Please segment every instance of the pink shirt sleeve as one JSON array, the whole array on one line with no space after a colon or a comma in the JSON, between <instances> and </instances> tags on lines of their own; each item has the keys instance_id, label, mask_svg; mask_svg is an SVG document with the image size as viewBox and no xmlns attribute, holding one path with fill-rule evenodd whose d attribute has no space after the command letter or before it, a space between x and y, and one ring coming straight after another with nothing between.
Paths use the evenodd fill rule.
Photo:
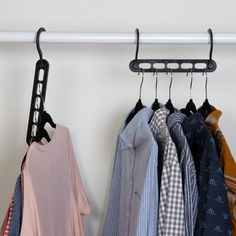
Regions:
<instances>
[{"instance_id":1,"label":"pink shirt sleeve","mask_svg":"<svg viewBox=\"0 0 236 236\"><path fill-rule=\"evenodd\" d=\"M72 189L74 193L75 199L76 202L79 209L79 211L81 214L82 215L88 215L91 211L91 207L85 191L82 183L80 174L76 158L74 151L70 134L68 131L69 150L70 156L69 154L70 162L70 167L71 177Z\"/></svg>"}]
</instances>

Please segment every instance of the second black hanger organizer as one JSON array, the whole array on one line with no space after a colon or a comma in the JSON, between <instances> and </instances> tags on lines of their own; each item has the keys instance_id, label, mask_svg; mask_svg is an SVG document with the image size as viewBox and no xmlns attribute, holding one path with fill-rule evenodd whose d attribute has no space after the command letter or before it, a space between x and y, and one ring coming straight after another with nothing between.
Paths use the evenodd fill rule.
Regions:
<instances>
[{"instance_id":1,"label":"second black hanger organizer","mask_svg":"<svg viewBox=\"0 0 236 236\"><path fill-rule=\"evenodd\" d=\"M136 46L136 50L135 59L130 62L129 66L131 71L139 73L139 72L160 73L167 73L171 72L176 73L188 73L186 72L200 73L213 72L216 70L217 66L216 62L212 59L213 45L213 34L211 29L207 29L210 37L210 48L209 59L138 59L139 45L139 31L140 30L136 29L137 42ZM190 65L192 66L186 68L186 64ZM145 64L145 67L141 66ZM174 65L176 66L174 67L170 67Z\"/></svg>"}]
</instances>

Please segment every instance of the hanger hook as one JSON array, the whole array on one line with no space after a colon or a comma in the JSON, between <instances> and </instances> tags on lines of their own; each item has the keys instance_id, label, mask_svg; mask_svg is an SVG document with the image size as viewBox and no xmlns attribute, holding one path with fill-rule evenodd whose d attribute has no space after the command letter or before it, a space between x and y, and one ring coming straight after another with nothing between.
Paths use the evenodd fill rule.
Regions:
<instances>
[{"instance_id":1,"label":"hanger hook","mask_svg":"<svg viewBox=\"0 0 236 236\"><path fill-rule=\"evenodd\" d=\"M210 45L209 60L207 66L209 69L213 66L211 64L212 60L213 46L213 34L211 28L209 28L208 31L210 39Z\"/></svg>"},{"instance_id":2,"label":"hanger hook","mask_svg":"<svg viewBox=\"0 0 236 236\"><path fill-rule=\"evenodd\" d=\"M136 35L136 47L135 60L139 59L138 58L139 46L139 30L137 27L135 31Z\"/></svg>"},{"instance_id":3,"label":"hanger hook","mask_svg":"<svg viewBox=\"0 0 236 236\"><path fill-rule=\"evenodd\" d=\"M43 56L40 46L40 34L45 31L47 31L45 29L41 27L37 32L36 39L36 45L40 60L43 66Z\"/></svg>"},{"instance_id":4,"label":"hanger hook","mask_svg":"<svg viewBox=\"0 0 236 236\"><path fill-rule=\"evenodd\" d=\"M155 71L156 77L155 90L155 99L157 99L157 90L158 82L158 78L157 67L156 69L156 73Z\"/></svg>"},{"instance_id":5,"label":"hanger hook","mask_svg":"<svg viewBox=\"0 0 236 236\"><path fill-rule=\"evenodd\" d=\"M193 78L193 72L191 68L191 76L190 89L190 99L192 99L192 92Z\"/></svg>"},{"instance_id":6,"label":"hanger hook","mask_svg":"<svg viewBox=\"0 0 236 236\"><path fill-rule=\"evenodd\" d=\"M205 72L205 77L206 75L205 79L206 77L205 84L205 98L207 101L208 97L208 77L206 69Z\"/></svg>"},{"instance_id":7,"label":"hanger hook","mask_svg":"<svg viewBox=\"0 0 236 236\"><path fill-rule=\"evenodd\" d=\"M171 100L171 91L173 79L173 75L172 70L171 68L171 78L169 86L169 100Z\"/></svg>"},{"instance_id":8,"label":"hanger hook","mask_svg":"<svg viewBox=\"0 0 236 236\"><path fill-rule=\"evenodd\" d=\"M144 75L143 68L141 68L142 77L140 86L139 95L139 100L141 100L141 95L144 78ZM139 71L138 76L140 73Z\"/></svg>"}]
</instances>

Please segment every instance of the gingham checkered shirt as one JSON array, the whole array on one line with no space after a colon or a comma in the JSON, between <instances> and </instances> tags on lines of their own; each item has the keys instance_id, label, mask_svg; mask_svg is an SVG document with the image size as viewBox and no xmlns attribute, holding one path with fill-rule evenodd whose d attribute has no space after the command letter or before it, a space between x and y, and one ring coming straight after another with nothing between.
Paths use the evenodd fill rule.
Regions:
<instances>
[{"instance_id":1,"label":"gingham checkered shirt","mask_svg":"<svg viewBox=\"0 0 236 236\"><path fill-rule=\"evenodd\" d=\"M185 223L185 236L194 236L194 229L197 217L197 212L198 194L197 185L196 172L194 163L192 155L181 125L186 117L183 113L179 112L175 112L169 116L167 122L168 127L172 138L176 146L179 158L183 181L184 193L184 201Z\"/></svg>"},{"instance_id":2,"label":"gingham checkered shirt","mask_svg":"<svg viewBox=\"0 0 236 236\"><path fill-rule=\"evenodd\" d=\"M152 118L150 123L150 127L157 142L159 147L158 159L163 161L162 166L161 182L160 191L159 209L158 226L158 236L181 236L185 235L184 208L183 186L182 181L181 171L178 159L177 151L175 145L172 140L170 136L166 122L169 111L165 108L159 108L154 114Z\"/></svg>"}]
</instances>

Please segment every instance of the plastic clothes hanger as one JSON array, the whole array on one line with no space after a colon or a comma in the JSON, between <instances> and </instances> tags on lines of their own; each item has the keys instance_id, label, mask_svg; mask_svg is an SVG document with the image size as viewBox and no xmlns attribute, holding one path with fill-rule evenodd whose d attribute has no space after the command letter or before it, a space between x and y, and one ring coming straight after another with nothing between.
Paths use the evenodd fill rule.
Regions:
<instances>
[{"instance_id":1,"label":"plastic clothes hanger","mask_svg":"<svg viewBox=\"0 0 236 236\"><path fill-rule=\"evenodd\" d=\"M140 86L139 94L139 98L136 104L134 109L133 110L129 115L126 120L126 125L130 122L137 113L144 108L144 104L143 106L141 99L141 95L142 87L144 78L144 74L142 71L142 78Z\"/></svg>"},{"instance_id":2,"label":"plastic clothes hanger","mask_svg":"<svg viewBox=\"0 0 236 236\"><path fill-rule=\"evenodd\" d=\"M193 77L193 73L191 69L191 75L190 90L190 98L184 109L181 109L181 112L185 114L187 116L189 116L197 111L195 104L193 101L192 97L192 93ZM188 77L188 72L187 75Z\"/></svg>"},{"instance_id":3,"label":"plastic clothes hanger","mask_svg":"<svg viewBox=\"0 0 236 236\"><path fill-rule=\"evenodd\" d=\"M46 123L49 123L54 129L56 126L56 124L54 123L52 118L49 113L46 112L44 108L44 102L45 104L44 98L42 94L41 87L36 84L38 89L37 93L39 98L40 98L40 103L43 109L39 110L40 107L37 107L38 111L40 111L38 117L37 128L35 138L34 135L31 139L31 143L33 141L39 142L44 138L49 142L51 140L45 128L44 128ZM36 45L40 60L39 61L41 62L41 66L43 67L46 60L44 58L43 60L43 55L40 47L40 43L39 39L41 32L45 31L45 29L44 28L40 28L37 33L36 40ZM48 66L47 68L47 74L48 72Z\"/></svg>"},{"instance_id":4,"label":"plastic clothes hanger","mask_svg":"<svg viewBox=\"0 0 236 236\"><path fill-rule=\"evenodd\" d=\"M165 106L170 112L171 115L175 110L171 100L171 91L173 79L172 69L171 71L171 76L169 88L169 98L166 104L165 105Z\"/></svg>"},{"instance_id":5,"label":"plastic clothes hanger","mask_svg":"<svg viewBox=\"0 0 236 236\"><path fill-rule=\"evenodd\" d=\"M152 109L154 112L158 110L160 107L160 105L157 98L157 92L158 78L158 74L156 70L156 74L155 72L156 76L155 91L155 99L152 105ZM154 73L153 74L154 76Z\"/></svg>"}]
</instances>

